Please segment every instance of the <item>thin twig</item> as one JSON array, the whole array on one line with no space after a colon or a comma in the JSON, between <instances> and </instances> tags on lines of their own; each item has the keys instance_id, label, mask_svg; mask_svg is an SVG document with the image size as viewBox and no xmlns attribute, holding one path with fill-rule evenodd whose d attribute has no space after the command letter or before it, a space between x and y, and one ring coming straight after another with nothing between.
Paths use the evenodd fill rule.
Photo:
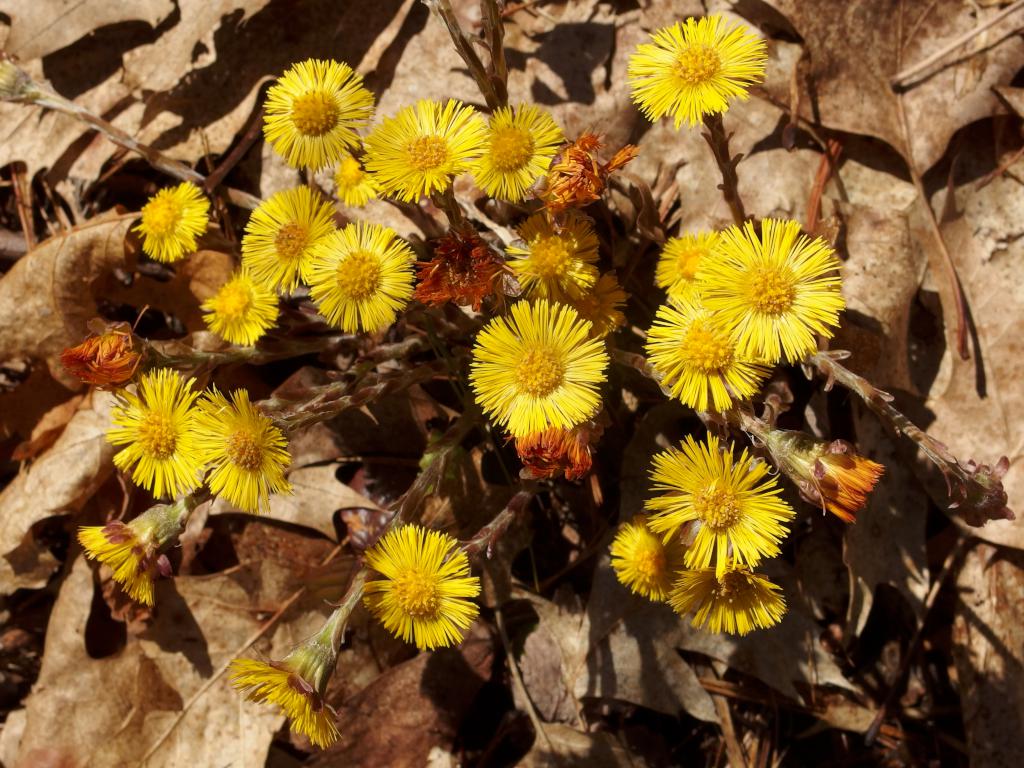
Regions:
<instances>
[{"instance_id":1,"label":"thin twig","mask_svg":"<svg viewBox=\"0 0 1024 768\"><path fill-rule=\"evenodd\" d=\"M203 187L209 195L217 188L226 176L242 159L259 137L262 129L264 112L261 107L253 116L245 132L236 146L207 177Z\"/></svg>"},{"instance_id":2,"label":"thin twig","mask_svg":"<svg viewBox=\"0 0 1024 768\"><path fill-rule=\"evenodd\" d=\"M900 88L947 55L1001 21L1024 7L1024 0L1017 0L1009 6L989 19L961 35L943 47L916 64L902 70L891 79L891 83L894 88Z\"/></svg>"}]
</instances>

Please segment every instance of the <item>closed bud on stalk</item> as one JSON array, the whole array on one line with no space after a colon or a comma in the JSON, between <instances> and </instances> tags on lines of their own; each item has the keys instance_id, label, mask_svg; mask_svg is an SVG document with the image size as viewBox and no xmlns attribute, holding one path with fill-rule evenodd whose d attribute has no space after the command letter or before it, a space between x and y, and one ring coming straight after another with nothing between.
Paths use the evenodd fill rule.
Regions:
<instances>
[{"instance_id":1,"label":"closed bud on stalk","mask_svg":"<svg viewBox=\"0 0 1024 768\"><path fill-rule=\"evenodd\" d=\"M836 440L826 443L801 432L771 429L760 435L779 467L796 483L805 499L830 511L845 522L854 522L857 514L866 504L867 498L884 472L884 466L861 456L849 442Z\"/></svg>"}]
</instances>

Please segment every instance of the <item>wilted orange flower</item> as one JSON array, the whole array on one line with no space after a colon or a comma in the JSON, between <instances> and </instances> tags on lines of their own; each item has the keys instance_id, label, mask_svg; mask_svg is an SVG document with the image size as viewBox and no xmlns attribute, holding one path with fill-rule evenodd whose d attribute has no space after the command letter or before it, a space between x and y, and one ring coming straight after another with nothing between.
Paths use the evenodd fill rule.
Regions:
<instances>
[{"instance_id":1,"label":"wilted orange flower","mask_svg":"<svg viewBox=\"0 0 1024 768\"><path fill-rule=\"evenodd\" d=\"M85 383L100 387L118 386L128 382L134 375L141 360L141 354L135 351L132 332L127 323L118 323L112 325L101 334L88 338L79 345L65 349L61 354L61 363L67 371Z\"/></svg>"},{"instance_id":2,"label":"wilted orange flower","mask_svg":"<svg viewBox=\"0 0 1024 768\"><path fill-rule=\"evenodd\" d=\"M599 199L605 188L608 176L623 167L638 155L639 149L634 145L627 145L618 150L608 163L600 163L596 154L604 145L595 133L585 132L574 142L568 145L550 169L542 196L549 211L557 213L569 208L585 206Z\"/></svg>"},{"instance_id":3,"label":"wilted orange flower","mask_svg":"<svg viewBox=\"0 0 1024 768\"><path fill-rule=\"evenodd\" d=\"M516 451L524 465L525 473L532 479L554 478L562 472L567 480L575 480L581 478L592 468L592 458L590 445L591 429L586 424L570 429L552 427L540 432L533 433L515 440Z\"/></svg>"},{"instance_id":4,"label":"wilted orange flower","mask_svg":"<svg viewBox=\"0 0 1024 768\"><path fill-rule=\"evenodd\" d=\"M479 310L484 297L494 292L496 283L504 268L502 260L488 244L474 232L466 230L452 230L433 245L434 260L417 265L419 282L413 297L427 305L441 305L449 301L461 306L471 305L474 310Z\"/></svg>"},{"instance_id":5,"label":"wilted orange flower","mask_svg":"<svg viewBox=\"0 0 1024 768\"><path fill-rule=\"evenodd\" d=\"M865 506L868 496L884 472L884 466L857 454L852 445L839 439L826 443L801 432L782 430L772 430L761 436L766 446L782 470L796 483L805 499L826 509L847 523L855 521L857 513Z\"/></svg>"}]
</instances>

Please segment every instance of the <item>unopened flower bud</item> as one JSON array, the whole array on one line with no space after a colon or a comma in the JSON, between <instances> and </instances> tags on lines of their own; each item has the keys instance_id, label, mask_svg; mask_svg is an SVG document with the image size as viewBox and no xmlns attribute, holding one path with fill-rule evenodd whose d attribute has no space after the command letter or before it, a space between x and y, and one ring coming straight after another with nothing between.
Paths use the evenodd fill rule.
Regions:
<instances>
[{"instance_id":1,"label":"unopened flower bud","mask_svg":"<svg viewBox=\"0 0 1024 768\"><path fill-rule=\"evenodd\" d=\"M764 442L781 470L796 483L805 499L826 509L847 523L855 521L857 513L865 506L868 496L884 472L883 466L860 455L851 444L841 440L826 443L801 432L772 429L763 436Z\"/></svg>"}]
</instances>

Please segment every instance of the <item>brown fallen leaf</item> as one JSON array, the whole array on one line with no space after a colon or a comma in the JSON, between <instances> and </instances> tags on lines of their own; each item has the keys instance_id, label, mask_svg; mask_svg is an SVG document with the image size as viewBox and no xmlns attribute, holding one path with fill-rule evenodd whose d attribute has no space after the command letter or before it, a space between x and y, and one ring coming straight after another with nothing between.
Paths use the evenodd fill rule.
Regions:
<instances>
[{"instance_id":1,"label":"brown fallen leaf","mask_svg":"<svg viewBox=\"0 0 1024 768\"><path fill-rule=\"evenodd\" d=\"M593 768L633 768L637 764L630 752L618 744L611 734L602 732L586 733L562 724L552 723L544 726L542 732L537 735L531 749L517 764L525 768L571 768L584 765Z\"/></svg>"},{"instance_id":2,"label":"brown fallen leaf","mask_svg":"<svg viewBox=\"0 0 1024 768\"><path fill-rule=\"evenodd\" d=\"M340 765L369 768L386 765L395 768L418 768L426 763L431 750L436 747L450 748L461 721L470 710L477 693L490 676L494 660L494 641L487 629L478 622L460 646L421 654L384 672L372 683L348 700L339 710L341 740L309 762L310 766L329 766Z\"/></svg>"},{"instance_id":3,"label":"brown fallen leaf","mask_svg":"<svg viewBox=\"0 0 1024 768\"><path fill-rule=\"evenodd\" d=\"M1024 560L1021 553L979 543L968 552L956 581L957 598L953 628L953 655L959 682L970 765L1008 768L1018 765L1024 744L1024 651Z\"/></svg>"},{"instance_id":4,"label":"brown fallen leaf","mask_svg":"<svg viewBox=\"0 0 1024 768\"><path fill-rule=\"evenodd\" d=\"M272 558L241 565L230 573L204 577L182 577L159 583L153 622L115 655L91 659L83 642L93 600L94 581L91 564L79 556L62 587L50 619L40 677L26 701L26 721L15 766L29 768L47 760L67 764L138 765L149 751L148 766L213 765L228 761L243 765L263 765L272 737L285 720L271 708L243 702L222 675L227 662L237 654L261 654L280 659L293 644L317 629L325 614L320 601L305 599L252 650L241 645L262 626L258 610L275 605L289 595L276 590L289 581L283 574L288 568Z\"/></svg>"},{"instance_id":5,"label":"brown fallen leaf","mask_svg":"<svg viewBox=\"0 0 1024 768\"><path fill-rule=\"evenodd\" d=\"M43 586L57 564L50 558L50 568L36 570L34 557L40 554L31 539L30 528L37 522L54 515L78 511L113 472L112 456L115 450L106 439L113 397L112 393L93 390L82 402L60 436L49 449L21 471L0 494L0 592L7 594L17 588L37 588Z\"/></svg>"},{"instance_id":6,"label":"brown fallen leaf","mask_svg":"<svg viewBox=\"0 0 1024 768\"><path fill-rule=\"evenodd\" d=\"M1024 251L1024 209L1017 180L1002 176L980 189L969 183L956 190L955 216L942 225L942 232L957 267L975 330L971 360L961 360L954 350L947 349L925 404L935 417L927 426L928 434L946 444L956 457L995 466L1003 455L1009 459L1008 471L1002 480L1012 510L1015 501L1024 498L1024 430L1024 389L1019 385L1024 377L1024 341L1018 331L1024 319L1024 292L1019 276L1019 263ZM975 530L974 534L992 543L1024 548L1024 523L1019 520L995 520ZM933 478L928 487L939 505L946 508L945 487L940 478Z\"/></svg>"},{"instance_id":7,"label":"brown fallen leaf","mask_svg":"<svg viewBox=\"0 0 1024 768\"><path fill-rule=\"evenodd\" d=\"M0 362L22 355L48 363L54 379L70 381L59 364L59 353L66 347L79 343L88 334L87 322L97 314L96 297L106 293L114 269L127 267L125 237L136 215L112 209L65 233L48 239L16 262L0 280Z\"/></svg>"},{"instance_id":8,"label":"brown fallen leaf","mask_svg":"<svg viewBox=\"0 0 1024 768\"><path fill-rule=\"evenodd\" d=\"M1008 84L1024 63L1024 42L1016 35L1006 35L1013 22L987 30L965 48L971 53L952 53L908 87L902 96L907 114L910 147L906 143L890 81L901 69L917 63L1000 10L996 8L977 10L959 0L940 0L928 4L904 3L899 0L850 0L839 8L830 0L767 0L768 4L784 15L804 41L811 61L802 102L805 117L811 119L811 104L823 125L836 130L875 136L890 144L923 173L940 159L955 132L966 124L990 115L999 103L991 87ZM772 93L779 103L789 104L789 90ZM905 36L900 52L900 31Z\"/></svg>"}]
</instances>

